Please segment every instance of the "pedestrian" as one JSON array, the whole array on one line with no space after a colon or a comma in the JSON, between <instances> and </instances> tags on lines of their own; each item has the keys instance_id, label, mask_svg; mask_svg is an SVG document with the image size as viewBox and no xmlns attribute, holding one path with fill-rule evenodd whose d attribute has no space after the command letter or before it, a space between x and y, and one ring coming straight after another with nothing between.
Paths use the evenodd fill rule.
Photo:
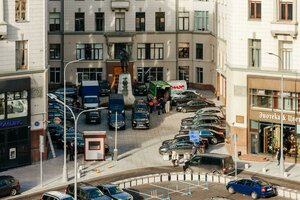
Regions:
<instances>
[{"instance_id":1,"label":"pedestrian","mask_svg":"<svg viewBox=\"0 0 300 200\"><path fill-rule=\"evenodd\" d=\"M160 97L159 102L161 106L162 113L166 113L165 104L165 102L163 98L161 98Z\"/></svg>"},{"instance_id":2,"label":"pedestrian","mask_svg":"<svg viewBox=\"0 0 300 200\"><path fill-rule=\"evenodd\" d=\"M70 147L70 161L74 161L74 153L75 147L74 149L74 144L75 143L71 142Z\"/></svg>"},{"instance_id":3,"label":"pedestrian","mask_svg":"<svg viewBox=\"0 0 300 200\"><path fill-rule=\"evenodd\" d=\"M162 114L161 113L161 105L159 101L158 100L157 106L156 104L158 115Z\"/></svg>"},{"instance_id":4,"label":"pedestrian","mask_svg":"<svg viewBox=\"0 0 300 200\"><path fill-rule=\"evenodd\" d=\"M280 165L281 154L281 150L282 149L278 148L276 154L276 158L278 162L277 165Z\"/></svg>"},{"instance_id":5,"label":"pedestrian","mask_svg":"<svg viewBox=\"0 0 300 200\"><path fill-rule=\"evenodd\" d=\"M154 96L152 100L153 102L153 111L155 112L157 108L156 107L158 102L157 101L156 97Z\"/></svg>"},{"instance_id":6,"label":"pedestrian","mask_svg":"<svg viewBox=\"0 0 300 200\"><path fill-rule=\"evenodd\" d=\"M191 152L192 156L193 156L197 154L197 146L195 142L192 147L192 154Z\"/></svg>"},{"instance_id":7,"label":"pedestrian","mask_svg":"<svg viewBox=\"0 0 300 200\"><path fill-rule=\"evenodd\" d=\"M176 151L173 150L172 153L171 160L174 167L178 166L179 164L179 156Z\"/></svg>"},{"instance_id":8,"label":"pedestrian","mask_svg":"<svg viewBox=\"0 0 300 200\"><path fill-rule=\"evenodd\" d=\"M148 104L149 104L150 109L150 113L154 112L153 111L153 109L154 105L152 100L150 100Z\"/></svg>"}]
</instances>

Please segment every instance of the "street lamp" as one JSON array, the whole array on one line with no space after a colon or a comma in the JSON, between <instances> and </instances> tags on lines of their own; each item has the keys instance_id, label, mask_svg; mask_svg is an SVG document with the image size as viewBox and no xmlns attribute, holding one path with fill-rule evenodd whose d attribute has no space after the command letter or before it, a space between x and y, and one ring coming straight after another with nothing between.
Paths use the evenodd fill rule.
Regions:
<instances>
[{"instance_id":1,"label":"street lamp","mask_svg":"<svg viewBox=\"0 0 300 200\"><path fill-rule=\"evenodd\" d=\"M64 108L64 159L63 170L63 174L62 178L63 182L67 182L68 181L67 168L67 162L66 139L66 105L65 107L66 103L66 70L69 65L73 63L78 62L85 59L77 59L79 60L74 60L67 63L64 68L64 98L63 102Z\"/></svg>"},{"instance_id":2,"label":"street lamp","mask_svg":"<svg viewBox=\"0 0 300 200\"><path fill-rule=\"evenodd\" d=\"M283 140L283 74L281 74L281 96L280 94L281 98L281 115L280 119L281 123L281 129L280 146L280 169L284 177L285 169L284 163ZM266 52L270 55L278 57L280 61L280 69L282 69L281 67L282 61L281 57L278 55L271 52Z\"/></svg>"},{"instance_id":3,"label":"street lamp","mask_svg":"<svg viewBox=\"0 0 300 200\"><path fill-rule=\"evenodd\" d=\"M67 108L69 109L72 114L74 118L74 134L75 132L74 143L75 146L74 151L75 151L74 154L75 155L74 160L74 196L75 200L77 200L77 124L78 120L80 117L80 115L86 112L95 111L105 109L108 107L103 107L91 109L81 111L76 117L72 109L61 101L61 100L58 99L56 95L49 93L50 94L46 94L52 99L53 99L62 104ZM63 142L66 143L66 140Z\"/></svg>"}]
</instances>

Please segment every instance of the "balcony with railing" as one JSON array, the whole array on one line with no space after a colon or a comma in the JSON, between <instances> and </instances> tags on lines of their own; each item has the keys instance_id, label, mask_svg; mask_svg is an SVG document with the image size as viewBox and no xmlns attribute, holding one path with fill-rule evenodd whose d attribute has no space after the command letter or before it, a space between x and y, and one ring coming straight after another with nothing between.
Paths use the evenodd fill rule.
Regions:
<instances>
[{"instance_id":1,"label":"balcony with railing","mask_svg":"<svg viewBox=\"0 0 300 200\"><path fill-rule=\"evenodd\" d=\"M111 0L111 7L112 11L117 10L124 10L124 8L127 12L129 10L130 4L129 0Z\"/></svg>"}]
</instances>

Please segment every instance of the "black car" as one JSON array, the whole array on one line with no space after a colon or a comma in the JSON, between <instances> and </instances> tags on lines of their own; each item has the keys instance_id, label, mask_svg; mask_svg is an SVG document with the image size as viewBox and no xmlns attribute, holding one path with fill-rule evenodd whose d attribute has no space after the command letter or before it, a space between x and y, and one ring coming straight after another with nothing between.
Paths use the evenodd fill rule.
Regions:
<instances>
[{"instance_id":1,"label":"black car","mask_svg":"<svg viewBox=\"0 0 300 200\"><path fill-rule=\"evenodd\" d=\"M106 184L104 185L98 185L97 188L101 190L104 194L110 197L114 200L133 200L133 196L130 194L124 191L116 185L110 184Z\"/></svg>"},{"instance_id":2,"label":"black car","mask_svg":"<svg viewBox=\"0 0 300 200\"><path fill-rule=\"evenodd\" d=\"M145 112L133 112L132 115L132 128L148 128L150 127L150 123L149 114Z\"/></svg>"},{"instance_id":3,"label":"black car","mask_svg":"<svg viewBox=\"0 0 300 200\"><path fill-rule=\"evenodd\" d=\"M192 153L192 149L194 145L194 143L190 141L183 140L181 141L176 141L175 139L175 141L168 145L163 145L159 148L159 152L160 154L164 154L166 153L170 155L172 154L172 151L177 151L175 152L179 155L183 155L187 153L190 154ZM200 141L199 145L198 143L197 145L199 149L198 153L199 152L201 152L201 151L204 146L203 142Z\"/></svg>"},{"instance_id":4,"label":"black car","mask_svg":"<svg viewBox=\"0 0 300 200\"><path fill-rule=\"evenodd\" d=\"M64 119L64 115L63 110L57 109L49 109L48 112L48 120L51 122L53 122L55 118L59 118L63 123ZM66 112L66 121L73 122L74 122L74 118L72 114L70 112Z\"/></svg>"},{"instance_id":5,"label":"black car","mask_svg":"<svg viewBox=\"0 0 300 200\"><path fill-rule=\"evenodd\" d=\"M190 112L195 112L200 109L206 107L211 107L216 105L212 102L207 100L192 100L190 101L189 102L177 105L176 110L179 112L185 112L183 113Z\"/></svg>"},{"instance_id":6,"label":"black car","mask_svg":"<svg viewBox=\"0 0 300 200\"><path fill-rule=\"evenodd\" d=\"M66 88L66 95L67 97L76 98L76 97L78 94L77 88L76 87L72 87L68 86ZM59 88L53 92L55 93L53 94L63 96L64 94L64 88Z\"/></svg>"},{"instance_id":7,"label":"black car","mask_svg":"<svg viewBox=\"0 0 300 200\"><path fill-rule=\"evenodd\" d=\"M205 129L201 129L203 130L199 130L199 136L203 138L207 138L210 144L216 144L221 143L225 141L225 137L224 134L220 134L217 132L213 130Z\"/></svg>"},{"instance_id":8,"label":"black car","mask_svg":"<svg viewBox=\"0 0 300 200\"><path fill-rule=\"evenodd\" d=\"M111 200L111 198L105 195L96 187L88 183L83 182L79 182L78 184L77 182L77 199L84 200ZM66 194L68 194L74 197L74 182L73 184L69 184L66 189Z\"/></svg>"},{"instance_id":9,"label":"black car","mask_svg":"<svg viewBox=\"0 0 300 200\"><path fill-rule=\"evenodd\" d=\"M135 95L139 95L146 96L148 94L148 90L146 84L144 83L139 82L135 84L133 88L134 94Z\"/></svg>"},{"instance_id":10,"label":"black car","mask_svg":"<svg viewBox=\"0 0 300 200\"><path fill-rule=\"evenodd\" d=\"M180 92L180 94L175 94L173 98L172 99L172 105L176 106L176 105L189 102L189 101L193 100L202 99L200 100L205 100L205 98L202 98L200 93L195 92L197 91L191 90L188 90Z\"/></svg>"},{"instance_id":11,"label":"black car","mask_svg":"<svg viewBox=\"0 0 300 200\"><path fill-rule=\"evenodd\" d=\"M118 130L119 129L125 130L126 128L126 124L124 116L121 114L116 114L118 115L113 114L108 117L108 125L110 130L111 130L115 129L116 125Z\"/></svg>"},{"instance_id":12,"label":"black car","mask_svg":"<svg viewBox=\"0 0 300 200\"><path fill-rule=\"evenodd\" d=\"M162 142L162 146L167 145L172 145L170 144L178 142L183 141L190 141L190 136L187 134L176 134L173 139L165 140ZM199 145L203 148L204 147L204 148L208 148L209 143L207 139L205 138L201 138L199 137L200 144ZM204 146L201 146L203 144Z\"/></svg>"},{"instance_id":13,"label":"black car","mask_svg":"<svg viewBox=\"0 0 300 200\"><path fill-rule=\"evenodd\" d=\"M222 126L223 122L216 118L212 117L210 117L206 118L198 119L190 123L186 122L183 122L181 125L180 129L183 130L189 129L193 129L198 126L203 125L213 125Z\"/></svg>"},{"instance_id":14,"label":"black car","mask_svg":"<svg viewBox=\"0 0 300 200\"><path fill-rule=\"evenodd\" d=\"M134 103L132 107L132 112L146 112L148 115L150 112L150 108L149 110L148 102L146 100L142 99L136 99L134 102Z\"/></svg>"},{"instance_id":15,"label":"black car","mask_svg":"<svg viewBox=\"0 0 300 200\"><path fill-rule=\"evenodd\" d=\"M196 125L189 127L181 129L180 132L184 133L188 133L190 129L195 130L208 129L213 130L219 133L220 134L224 134L225 137L226 135L226 127L218 125L208 124L199 124L201 125Z\"/></svg>"},{"instance_id":16,"label":"black car","mask_svg":"<svg viewBox=\"0 0 300 200\"><path fill-rule=\"evenodd\" d=\"M47 128L50 134L52 142L55 143L59 142L58 141L64 133L64 127L62 125L58 124L51 123L47 125Z\"/></svg>"},{"instance_id":17,"label":"black car","mask_svg":"<svg viewBox=\"0 0 300 200\"><path fill-rule=\"evenodd\" d=\"M109 95L111 91L110 88L110 83L109 85L108 81L104 80L103 81L99 81L99 83L100 95L104 96L108 96Z\"/></svg>"},{"instance_id":18,"label":"black car","mask_svg":"<svg viewBox=\"0 0 300 200\"><path fill-rule=\"evenodd\" d=\"M220 119L218 117L214 116L203 116L201 117L200 117L192 119L186 119L186 118L181 121L181 126L191 126L195 124L195 125L198 124L207 124L212 123L216 120L220 122L221 123Z\"/></svg>"},{"instance_id":19,"label":"black car","mask_svg":"<svg viewBox=\"0 0 300 200\"><path fill-rule=\"evenodd\" d=\"M91 112L87 112L86 115L86 123L88 124L92 123L96 123L100 124L101 122L101 115L100 111L89 111Z\"/></svg>"},{"instance_id":20,"label":"black car","mask_svg":"<svg viewBox=\"0 0 300 200\"><path fill-rule=\"evenodd\" d=\"M6 196L11 195L9 196L14 196L19 193L20 193L20 185L19 180L15 178L12 176L7 175L5 176L0 176L0 197Z\"/></svg>"}]
</instances>

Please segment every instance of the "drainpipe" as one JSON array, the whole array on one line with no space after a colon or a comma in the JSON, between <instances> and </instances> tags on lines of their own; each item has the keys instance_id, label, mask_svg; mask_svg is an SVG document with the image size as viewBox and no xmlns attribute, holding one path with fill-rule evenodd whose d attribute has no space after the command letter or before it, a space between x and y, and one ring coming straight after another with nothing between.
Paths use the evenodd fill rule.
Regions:
<instances>
[{"instance_id":1,"label":"drainpipe","mask_svg":"<svg viewBox=\"0 0 300 200\"><path fill-rule=\"evenodd\" d=\"M60 33L61 37L61 69L60 67L61 75L61 79L59 80L64 80L64 59L65 61L64 54L64 0L62 0L61 3L61 9L60 13L61 17L61 29Z\"/></svg>"},{"instance_id":2,"label":"drainpipe","mask_svg":"<svg viewBox=\"0 0 300 200\"><path fill-rule=\"evenodd\" d=\"M176 30L175 37L176 37L175 40L175 46L176 62L176 80L180 79L179 78L179 73L178 58L178 0L176 0L175 3L175 27L176 25L175 32Z\"/></svg>"}]
</instances>

